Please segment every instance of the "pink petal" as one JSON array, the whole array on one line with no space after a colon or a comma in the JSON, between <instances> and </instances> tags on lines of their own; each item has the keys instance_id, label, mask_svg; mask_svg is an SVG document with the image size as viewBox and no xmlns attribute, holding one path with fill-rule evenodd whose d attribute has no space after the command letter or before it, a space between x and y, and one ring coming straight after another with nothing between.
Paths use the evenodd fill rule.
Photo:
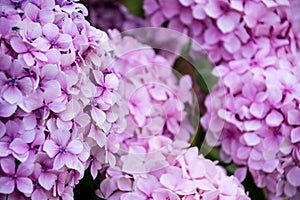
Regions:
<instances>
[{"instance_id":1,"label":"pink petal","mask_svg":"<svg viewBox=\"0 0 300 200\"><path fill-rule=\"evenodd\" d=\"M267 104L266 106L265 103L257 103L255 102L251 104L250 109L250 113L255 117L261 119L265 116L268 110Z\"/></svg>"},{"instance_id":2,"label":"pink petal","mask_svg":"<svg viewBox=\"0 0 300 200\"><path fill-rule=\"evenodd\" d=\"M55 157L55 155L59 152L59 148L55 143L54 141L50 140L46 140L44 144L43 149L49 156L51 158Z\"/></svg>"},{"instance_id":3,"label":"pink petal","mask_svg":"<svg viewBox=\"0 0 300 200\"><path fill-rule=\"evenodd\" d=\"M21 163L18 167L16 174L18 176L26 177L30 176L33 172L34 168L34 164L32 163Z\"/></svg>"},{"instance_id":4,"label":"pink petal","mask_svg":"<svg viewBox=\"0 0 300 200\"><path fill-rule=\"evenodd\" d=\"M58 64L56 63L60 62L61 58L61 56L60 52L56 49L53 48L51 49L46 52L47 59L49 64Z\"/></svg>"},{"instance_id":5,"label":"pink petal","mask_svg":"<svg viewBox=\"0 0 300 200\"><path fill-rule=\"evenodd\" d=\"M5 157L9 155L10 153L11 155L11 150L9 148L9 143L5 142L0 142L0 155L1 157Z\"/></svg>"},{"instance_id":6,"label":"pink petal","mask_svg":"<svg viewBox=\"0 0 300 200\"><path fill-rule=\"evenodd\" d=\"M94 107L91 112L92 119L98 124L101 125L103 124L106 118L106 114L101 110L97 108Z\"/></svg>"},{"instance_id":7,"label":"pink petal","mask_svg":"<svg viewBox=\"0 0 300 200\"><path fill-rule=\"evenodd\" d=\"M192 20L193 22L193 18L192 14L189 9L182 9L180 13L180 19L182 23L187 24L191 24Z\"/></svg>"},{"instance_id":8,"label":"pink petal","mask_svg":"<svg viewBox=\"0 0 300 200\"><path fill-rule=\"evenodd\" d=\"M41 22L41 24L52 23L53 23L53 22L55 18L54 12L51 10L47 10L43 9L43 11L39 13L39 18Z\"/></svg>"},{"instance_id":9,"label":"pink petal","mask_svg":"<svg viewBox=\"0 0 300 200\"><path fill-rule=\"evenodd\" d=\"M0 121L0 138L1 138L5 135L6 131L6 127L4 123Z\"/></svg>"},{"instance_id":10,"label":"pink petal","mask_svg":"<svg viewBox=\"0 0 300 200\"><path fill-rule=\"evenodd\" d=\"M192 5L190 4L194 3L194 0L179 0L179 1L182 5L187 6L185 7Z\"/></svg>"},{"instance_id":11,"label":"pink petal","mask_svg":"<svg viewBox=\"0 0 300 200\"><path fill-rule=\"evenodd\" d=\"M0 117L9 117L16 111L17 107L17 105L16 104L12 105L1 99L0 100Z\"/></svg>"},{"instance_id":12,"label":"pink petal","mask_svg":"<svg viewBox=\"0 0 300 200\"><path fill-rule=\"evenodd\" d=\"M192 7L193 13L194 18L197 19L201 20L205 19L206 15L204 11L203 5L197 5Z\"/></svg>"},{"instance_id":13,"label":"pink petal","mask_svg":"<svg viewBox=\"0 0 300 200\"><path fill-rule=\"evenodd\" d=\"M116 75L112 74L107 74L105 77L105 85L107 88L116 89L117 89L119 84L119 80Z\"/></svg>"},{"instance_id":14,"label":"pink petal","mask_svg":"<svg viewBox=\"0 0 300 200\"><path fill-rule=\"evenodd\" d=\"M161 11L166 18L171 18L175 16L177 13L178 15L178 11L180 8L180 4L179 6L178 0L176 0L162 1L164 0L160 1L160 5ZM155 5L153 8L156 7Z\"/></svg>"},{"instance_id":15,"label":"pink petal","mask_svg":"<svg viewBox=\"0 0 300 200\"><path fill-rule=\"evenodd\" d=\"M246 143L250 146L254 146L260 143L261 140L259 136L258 136L254 133L247 133L243 135L243 137Z\"/></svg>"},{"instance_id":16,"label":"pink petal","mask_svg":"<svg viewBox=\"0 0 300 200\"><path fill-rule=\"evenodd\" d=\"M37 59L44 62L47 62L48 60L47 56L43 53L41 52L32 52L32 55Z\"/></svg>"},{"instance_id":17,"label":"pink petal","mask_svg":"<svg viewBox=\"0 0 300 200\"><path fill-rule=\"evenodd\" d=\"M175 134L175 135L179 133L180 129L180 125L179 124L175 118L171 118L167 120L167 125L168 129L171 133Z\"/></svg>"},{"instance_id":18,"label":"pink petal","mask_svg":"<svg viewBox=\"0 0 300 200\"><path fill-rule=\"evenodd\" d=\"M230 35L229 37L225 39L227 41L224 44L224 46L229 53L233 53L237 51L241 48L241 41L234 35Z\"/></svg>"},{"instance_id":19,"label":"pink petal","mask_svg":"<svg viewBox=\"0 0 300 200\"><path fill-rule=\"evenodd\" d=\"M33 66L35 63L35 61L31 53L25 53L24 55L23 53L23 58L25 62L28 66Z\"/></svg>"},{"instance_id":20,"label":"pink petal","mask_svg":"<svg viewBox=\"0 0 300 200\"><path fill-rule=\"evenodd\" d=\"M272 173L276 168L278 165L279 161L275 159L273 160L269 160L264 163L263 167L263 171L268 173Z\"/></svg>"},{"instance_id":21,"label":"pink petal","mask_svg":"<svg viewBox=\"0 0 300 200\"><path fill-rule=\"evenodd\" d=\"M292 185L296 187L300 186L300 178L299 180L300 174L300 168L297 166L293 167L287 174L287 181Z\"/></svg>"},{"instance_id":22,"label":"pink petal","mask_svg":"<svg viewBox=\"0 0 300 200\"><path fill-rule=\"evenodd\" d=\"M206 13L209 17L211 17L215 19L219 17L223 12L220 8L219 2L217 1L209 1L209 2L205 7L204 9Z\"/></svg>"},{"instance_id":23,"label":"pink petal","mask_svg":"<svg viewBox=\"0 0 300 200\"><path fill-rule=\"evenodd\" d=\"M242 168L238 168L234 173L235 177L237 177L237 179L241 182L243 182L245 180L247 173L247 168L245 167L240 167Z\"/></svg>"},{"instance_id":24,"label":"pink petal","mask_svg":"<svg viewBox=\"0 0 300 200\"><path fill-rule=\"evenodd\" d=\"M66 155L63 153L59 153L55 158L54 160L53 167L55 170L58 170L62 168L66 163Z\"/></svg>"},{"instance_id":25,"label":"pink petal","mask_svg":"<svg viewBox=\"0 0 300 200\"><path fill-rule=\"evenodd\" d=\"M150 94L155 100L162 101L167 99L167 95L165 89L159 86L154 86L154 87L149 89L149 92Z\"/></svg>"},{"instance_id":26,"label":"pink petal","mask_svg":"<svg viewBox=\"0 0 300 200\"><path fill-rule=\"evenodd\" d=\"M15 86L11 86L9 87L4 91L3 96L3 97L8 103L13 104L17 103L20 99L21 99L22 95L21 91L16 87Z\"/></svg>"},{"instance_id":27,"label":"pink petal","mask_svg":"<svg viewBox=\"0 0 300 200\"><path fill-rule=\"evenodd\" d=\"M15 183L13 179L12 178L4 177L0 177L0 193L5 194L10 194L14 191L15 185Z\"/></svg>"},{"instance_id":28,"label":"pink petal","mask_svg":"<svg viewBox=\"0 0 300 200\"><path fill-rule=\"evenodd\" d=\"M205 30L204 34L204 38L205 42L207 42L209 44L215 44L220 40L221 36L221 35L220 31L216 28L212 26Z\"/></svg>"},{"instance_id":29,"label":"pink petal","mask_svg":"<svg viewBox=\"0 0 300 200\"><path fill-rule=\"evenodd\" d=\"M14 151L14 152L18 154L22 154L26 153L29 149L28 145L22 140L18 138L15 139L10 143L9 148Z\"/></svg>"},{"instance_id":30,"label":"pink petal","mask_svg":"<svg viewBox=\"0 0 300 200\"><path fill-rule=\"evenodd\" d=\"M228 33L234 30L234 29L236 25L232 18L232 16L228 15L224 15L219 18L218 17L217 24L217 25L222 32L224 33Z\"/></svg>"},{"instance_id":31,"label":"pink petal","mask_svg":"<svg viewBox=\"0 0 300 200\"><path fill-rule=\"evenodd\" d=\"M47 199L48 198L44 191L41 189L35 189L31 196L32 200L38 200Z\"/></svg>"},{"instance_id":32,"label":"pink petal","mask_svg":"<svg viewBox=\"0 0 300 200\"><path fill-rule=\"evenodd\" d=\"M31 179L23 177L18 177L16 181L16 185L19 191L25 194L31 194L33 191L33 184L31 180Z\"/></svg>"},{"instance_id":33,"label":"pink petal","mask_svg":"<svg viewBox=\"0 0 300 200\"><path fill-rule=\"evenodd\" d=\"M84 167L82 163L76 158L78 157L71 155L73 156L67 156L66 161L66 166L71 169L77 170L80 174L83 173L84 173Z\"/></svg>"},{"instance_id":34,"label":"pink petal","mask_svg":"<svg viewBox=\"0 0 300 200\"><path fill-rule=\"evenodd\" d=\"M49 41L54 40L56 40L59 33L59 29L55 24L49 23L43 26L43 33L45 36Z\"/></svg>"},{"instance_id":35,"label":"pink petal","mask_svg":"<svg viewBox=\"0 0 300 200\"><path fill-rule=\"evenodd\" d=\"M67 149L67 151L71 152L73 154L78 154L82 152L83 150L83 145L81 141L77 140L73 140L68 144Z\"/></svg>"},{"instance_id":36,"label":"pink petal","mask_svg":"<svg viewBox=\"0 0 300 200\"><path fill-rule=\"evenodd\" d=\"M1 71L3 71L9 69L9 68L12 62L11 59L12 58L8 55L3 55L5 54L1 55L0 56L0 67ZM5 76L4 73L3 75Z\"/></svg>"},{"instance_id":37,"label":"pink petal","mask_svg":"<svg viewBox=\"0 0 300 200\"><path fill-rule=\"evenodd\" d=\"M12 40L11 38L10 43L14 51L16 51L18 53L24 53L28 51L26 50L28 50L26 46L22 40L21 38L17 37L12 37Z\"/></svg>"},{"instance_id":38,"label":"pink petal","mask_svg":"<svg viewBox=\"0 0 300 200\"><path fill-rule=\"evenodd\" d=\"M23 93L28 94L33 90L33 82L31 78L29 77L24 77L26 78L22 78L21 80L18 80L18 86Z\"/></svg>"},{"instance_id":39,"label":"pink petal","mask_svg":"<svg viewBox=\"0 0 300 200\"><path fill-rule=\"evenodd\" d=\"M120 189L122 191L131 191L132 189L132 183L130 179L128 178L122 177L118 179L117 182L118 189Z\"/></svg>"},{"instance_id":40,"label":"pink petal","mask_svg":"<svg viewBox=\"0 0 300 200\"><path fill-rule=\"evenodd\" d=\"M55 113L60 113L66 109L66 105L64 103L55 101L53 102L48 104L49 109Z\"/></svg>"},{"instance_id":41,"label":"pink petal","mask_svg":"<svg viewBox=\"0 0 300 200\"><path fill-rule=\"evenodd\" d=\"M9 158L3 158L1 161L1 168L3 171L4 172L9 175L14 175L15 173L15 159Z\"/></svg>"},{"instance_id":42,"label":"pink petal","mask_svg":"<svg viewBox=\"0 0 300 200\"><path fill-rule=\"evenodd\" d=\"M103 147L105 145L106 141L106 137L105 133L102 133L104 132L97 129L93 126L92 125L89 135L89 137L93 138L100 147Z\"/></svg>"},{"instance_id":43,"label":"pink petal","mask_svg":"<svg viewBox=\"0 0 300 200\"><path fill-rule=\"evenodd\" d=\"M47 190L49 191L55 183L55 182L57 178L57 176L55 174L47 172L44 172L43 174L42 172L38 179L39 184Z\"/></svg>"},{"instance_id":44,"label":"pink petal","mask_svg":"<svg viewBox=\"0 0 300 200\"><path fill-rule=\"evenodd\" d=\"M65 50L63 49L68 49L70 45L71 43L72 45L72 37L70 35L66 34L60 34L57 40L58 44L59 44L59 48Z\"/></svg>"},{"instance_id":45,"label":"pink petal","mask_svg":"<svg viewBox=\"0 0 300 200\"><path fill-rule=\"evenodd\" d=\"M39 12L39 8L31 3L28 3L25 8L24 11L25 11L25 15L30 19L35 22L38 17Z\"/></svg>"},{"instance_id":46,"label":"pink petal","mask_svg":"<svg viewBox=\"0 0 300 200\"><path fill-rule=\"evenodd\" d=\"M288 123L291 125L300 125L300 112L298 110L294 109L293 110L289 110L287 114L288 116Z\"/></svg>"},{"instance_id":47,"label":"pink petal","mask_svg":"<svg viewBox=\"0 0 300 200\"><path fill-rule=\"evenodd\" d=\"M300 140L300 127L299 127L292 129L291 134L291 142L294 143L298 143Z\"/></svg>"},{"instance_id":48,"label":"pink petal","mask_svg":"<svg viewBox=\"0 0 300 200\"><path fill-rule=\"evenodd\" d=\"M180 180L176 179L179 177L174 176L171 174L163 174L160 178L160 183L167 188L173 190L175 189L176 185Z\"/></svg>"},{"instance_id":49,"label":"pink petal","mask_svg":"<svg viewBox=\"0 0 300 200\"><path fill-rule=\"evenodd\" d=\"M27 37L33 40L34 39L38 39L36 38L40 37L41 33L42 33L42 29L39 23L30 22L26 24L27 32Z\"/></svg>"},{"instance_id":50,"label":"pink petal","mask_svg":"<svg viewBox=\"0 0 300 200\"><path fill-rule=\"evenodd\" d=\"M153 26L158 26L162 25L165 20L165 19L162 13L161 12L157 12L153 14L150 19L151 24L155 25Z\"/></svg>"},{"instance_id":51,"label":"pink petal","mask_svg":"<svg viewBox=\"0 0 300 200\"><path fill-rule=\"evenodd\" d=\"M275 110L274 110L269 114L268 115L266 119L266 123L270 126L274 127L278 126L282 123L283 119L283 118L282 114Z\"/></svg>"},{"instance_id":52,"label":"pink petal","mask_svg":"<svg viewBox=\"0 0 300 200\"><path fill-rule=\"evenodd\" d=\"M67 146L67 144L69 140L71 135L69 131L65 130L63 130L57 129L57 130L53 132L51 136L56 143L57 145L62 146Z\"/></svg>"}]
</instances>

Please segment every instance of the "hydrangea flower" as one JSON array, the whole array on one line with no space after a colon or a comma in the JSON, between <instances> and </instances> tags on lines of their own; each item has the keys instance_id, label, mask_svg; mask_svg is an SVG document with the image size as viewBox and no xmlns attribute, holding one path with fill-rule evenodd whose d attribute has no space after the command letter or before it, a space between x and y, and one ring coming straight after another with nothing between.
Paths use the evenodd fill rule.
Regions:
<instances>
[{"instance_id":1,"label":"hydrangea flower","mask_svg":"<svg viewBox=\"0 0 300 200\"><path fill-rule=\"evenodd\" d=\"M205 158L201 155L198 155L198 151L196 147L194 147L184 151L167 167L151 173L126 173L111 168L107 169L106 178L100 183L100 187L97 191L97 195L102 198L109 199L122 199L122 200L135 198L142 199L149 199L149 198L157 200L162 199L170 199L174 200L185 199L223 199L221 198L245 200L250 198L245 193L243 187L234 176L227 176L224 169L216 165L217 164Z\"/></svg>"},{"instance_id":2,"label":"hydrangea flower","mask_svg":"<svg viewBox=\"0 0 300 200\"><path fill-rule=\"evenodd\" d=\"M232 160L241 167L240 174L247 167L252 174L257 185L269 189L270 196L285 197L297 197L299 188L298 182L292 177L296 177L298 172L297 163L299 159L298 153L298 138L297 133L299 124L297 120L299 116L299 108L298 106L300 98L298 65L300 60L296 58L291 60L278 59L273 63L255 64L250 67L248 61L232 61L226 66L219 66L215 68L214 73L220 77L220 80L206 100L207 113L204 116L201 121L204 127L208 129L207 138L207 142L213 146L221 146L221 156L223 160L228 162ZM242 63L244 67L240 67Z\"/></svg>"},{"instance_id":3,"label":"hydrangea flower","mask_svg":"<svg viewBox=\"0 0 300 200\"><path fill-rule=\"evenodd\" d=\"M78 97L82 105L86 106L86 109L90 111L92 122L84 140L93 150L97 155L101 155L102 158L90 157L90 162L95 165L90 169L95 178L95 170L101 170L101 164L108 163L113 167L119 168L130 171L135 170L154 170L168 164L176 154L175 148L179 150L188 147L187 143L191 138L191 134L193 130L187 119L188 106L184 104L193 104L193 97L191 91L191 80L189 76L184 76L178 81L172 71L171 62L156 54L152 48L139 42L131 37L122 37L118 30L110 31L107 49L98 48L88 55L82 68L86 73L88 82L83 82L81 92ZM131 160L139 157L140 163L133 167ZM151 161L149 157L158 159ZM175 152L171 152L173 147Z\"/></svg>"},{"instance_id":4,"label":"hydrangea flower","mask_svg":"<svg viewBox=\"0 0 300 200\"><path fill-rule=\"evenodd\" d=\"M156 26L164 26L188 34L193 39L192 48L193 51L205 51L211 61L217 64L224 63L234 60L252 58L257 51L261 51L262 54L273 49L269 49L269 45L260 50L258 46L261 40L265 40L269 41L276 46L276 50L280 51L284 54L295 53L299 50L299 30L295 21L297 15L293 11L297 7L290 4L296 4L297 1L234 1L202 0L196 1L174 0L167 2L160 0L156 1L146 0L143 7L147 18L151 25ZM295 27L292 31L289 26Z\"/></svg>"},{"instance_id":5,"label":"hydrangea flower","mask_svg":"<svg viewBox=\"0 0 300 200\"><path fill-rule=\"evenodd\" d=\"M5 199L58 199L62 197L66 199L73 199L73 188L83 176L86 162L89 157L89 150L83 145L82 132L77 131L90 119L84 113L74 96L79 93L78 87L81 82L81 71L79 67L84 61L86 55L100 43L103 38L107 38L105 33L92 27L84 18L86 9L80 4L72 1L57 1L51 0L47 1L31 0L18 1L12 0L1 1L0 28L0 114L1 118L0 129L0 161L1 165L0 174L1 184L0 188L1 198L5 195Z\"/></svg>"}]
</instances>

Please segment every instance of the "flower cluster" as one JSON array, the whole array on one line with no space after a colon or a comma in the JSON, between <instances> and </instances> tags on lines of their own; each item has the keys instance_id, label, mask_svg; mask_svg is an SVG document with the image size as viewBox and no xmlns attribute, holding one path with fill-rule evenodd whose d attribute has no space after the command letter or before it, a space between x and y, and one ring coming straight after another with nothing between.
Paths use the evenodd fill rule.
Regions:
<instances>
[{"instance_id":1,"label":"flower cluster","mask_svg":"<svg viewBox=\"0 0 300 200\"><path fill-rule=\"evenodd\" d=\"M185 151L172 162L172 164L163 169L154 172L143 174L144 173L130 174L122 172L109 168L107 171L106 178L102 181L98 190L97 191L97 195L105 199L113 200L122 199L120 200L139 199L152 199L156 200L167 199L175 200L184 199L202 199L206 200L217 199L225 199L248 200L242 186L237 179L233 176L228 177L223 169L211 161L198 154L198 149L194 147Z\"/></svg>"},{"instance_id":2,"label":"flower cluster","mask_svg":"<svg viewBox=\"0 0 300 200\"><path fill-rule=\"evenodd\" d=\"M257 1L253 0L249 1L209 0L173 0L169 1L157 0L159 1L146 0L144 3L144 9L148 19L152 25L157 26L167 25L167 27L188 34L193 40L192 48L196 51L203 50L207 53L210 60L217 64L234 60L247 59L252 59L257 52L263 57L267 51L275 49L283 54L287 51L296 53L299 48L299 27L290 29L291 26L297 26L297 23L293 23L293 18L296 14L296 9L292 13L290 3L295 5L297 1L291 1L285 0L279 1L267 0Z\"/></svg>"},{"instance_id":3,"label":"flower cluster","mask_svg":"<svg viewBox=\"0 0 300 200\"><path fill-rule=\"evenodd\" d=\"M259 187L266 187L269 191L277 196L284 196L293 197L298 193L299 185L294 178L298 176L299 148L298 138L299 120L299 108L300 92L299 67L293 67L300 61L295 59L294 61L281 60L274 63L269 63L264 67L258 64L248 67L252 63L232 61L227 67L220 66L215 68L215 72L220 78L219 82L206 100L207 113L202 119L202 124L208 131L207 142L211 145L221 145L221 156L223 160L228 162L232 160L241 167L246 166L250 171ZM237 172L242 180L245 173L246 168L242 168Z\"/></svg>"},{"instance_id":4,"label":"flower cluster","mask_svg":"<svg viewBox=\"0 0 300 200\"><path fill-rule=\"evenodd\" d=\"M89 144L100 156L97 157L98 169L103 167L99 164L107 162L112 166L128 171L137 170L153 170L152 166L161 167L160 164L166 165L167 160L171 159L169 154L174 153L176 148L180 149L188 146L186 142L190 141L193 130L187 119L188 110L187 104L192 105L193 101L193 97L191 91L192 84L189 76L184 76L178 81L172 70L170 62L155 53L151 47L140 43L132 37L122 37L118 30L110 31L107 53L103 55L103 49L99 48L91 52L87 57L83 68L87 74L92 74L93 78L97 83L93 87L93 83L87 84L83 83L82 88L83 95L80 94L81 102L91 102L92 106L92 119L94 122L87 138L88 140L93 139ZM107 109L103 107L109 99L115 103L114 107ZM101 113L101 119L93 116L96 111ZM112 96L111 88L117 88L115 96ZM136 161L138 158L148 162L146 163L140 162L141 166ZM114 78L117 87L110 84ZM96 176L95 169L91 169L93 176ZM172 144L178 140L178 146ZM155 157L158 159L149 159L149 156ZM174 147L174 152L170 152L172 147ZM102 60L106 62L96 63ZM95 87L97 93L93 92ZM91 100L84 100L86 98Z\"/></svg>"},{"instance_id":5,"label":"flower cluster","mask_svg":"<svg viewBox=\"0 0 300 200\"><path fill-rule=\"evenodd\" d=\"M33 0L5 0L1 2L0 27L0 83L1 87L0 94L0 172L0 197L8 199L21 199L25 198L38 199L72 199L73 195L73 188L83 176L85 168L85 163L88 158L83 142L80 128L84 121L85 114L73 97L80 92L78 87L81 82L80 68L88 52L97 46L101 41L107 38L105 33L92 27L83 17L88 13L83 5L69 1L62 0L58 1L50 0L45 1Z\"/></svg>"}]
</instances>

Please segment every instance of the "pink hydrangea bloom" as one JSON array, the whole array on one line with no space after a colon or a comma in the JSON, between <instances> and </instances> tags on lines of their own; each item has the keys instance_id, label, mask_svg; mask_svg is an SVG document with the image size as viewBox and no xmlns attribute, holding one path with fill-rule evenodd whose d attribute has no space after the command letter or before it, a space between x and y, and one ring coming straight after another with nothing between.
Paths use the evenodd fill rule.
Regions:
<instances>
[{"instance_id":1,"label":"pink hydrangea bloom","mask_svg":"<svg viewBox=\"0 0 300 200\"><path fill-rule=\"evenodd\" d=\"M187 119L188 108L185 104L193 104L192 88L190 76L183 76L179 81L172 72L170 61L156 54L152 48L139 42L131 37L122 37L118 30L110 31L110 37L105 48L98 48L89 54L82 68L86 73L86 77L82 83L81 90L78 97L81 104L85 107L92 119L89 131L83 134L87 137L83 140L97 155L102 156L96 158L93 156L88 160L92 165L91 172L95 178L96 171L101 169L102 164L108 163L113 167L120 168L129 171L137 170L140 171L150 171L167 165L177 154L175 150L179 150L187 147L187 142L190 140L193 129ZM135 166L132 165L132 159L138 158L141 161ZM158 157L152 161L151 158Z\"/></svg>"},{"instance_id":2,"label":"pink hydrangea bloom","mask_svg":"<svg viewBox=\"0 0 300 200\"><path fill-rule=\"evenodd\" d=\"M71 1L5 0L0 3L1 12L0 17L0 112L1 119L0 126L0 157L1 167L0 174L1 184L0 188L1 199L5 193L5 199L57 199L61 197L68 199L73 199L73 189L82 177L90 154L89 150L83 142L83 135L79 130L86 125L90 118L84 112L75 96L79 93L79 86L82 80L80 73L84 74L78 67L83 64L86 55L100 44L103 38L107 38L105 33L92 27L84 18L86 10L81 4Z\"/></svg>"},{"instance_id":3,"label":"pink hydrangea bloom","mask_svg":"<svg viewBox=\"0 0 300 200\"><path fill-rule=\"evenodd\" d=\"M292 197L296 195L299 188L298 182L292 177L296 177L298 172L297 161L299 158L298 136L297 135L298 127L300 91L299 88L299 59L295 58L290 60L276 59L272 62L266 63L255 63L244 60L231 62L226 66L219 66L215 68L214 73L221 78L206 100L207 113L204 116L201 121L204 127L208 130L207 141L210 145L215 146L221 145L221 156L223 160L228 162L232 160L237 164L241 166L246 166L252 174L258 186L267 188L272 196L285 197Z\"/></svg>"},{"instance_id":4,"label":"pink hydrangea bloom","mask_svg":"<svg viewBox=\"0 0 300 200\"><path fill-rule=\"evenodd\" d=\"M174 200L185 199L230 199L246 200L250 198L245 193L243 187L234 176L227 176L224 169L216 165L217 164L205 158L201 155L198 155L198 151L196 147L187 149L173 161L171 165L157 171L150 173L126 173L110 168L107 171L106 178L100 184L100 186L96 193L99 196L106 199L120 199L124 200L136 198L141 199L153 199L157 200L164 199L170 199Z\"/></svg>"},{"instance_id":5,"label":"pink hydrangea bloom","mask_svg":"<svg viewBox=\"0 0 300 200\"><path fill-rule=\"evenodd\" d=\"M151 25L156 26L161 26L165 25L169 28L188 34L193 40L192 47L194 51L204 50L208 55L210 60L217 64L234 60L252 58L256 51L260 51L258 47L261 39L269 40L275 45L277 49L283 53L290 52L296 53L299 48L299 27L295 21L297 15L295 11L297 7L290 4L297 4L297 1L245 1L193 0L189 1L181 0L174 0L167 2L160 0L157 1L147 0L143 3L146 16ZM268 51L269 46L264 46L260 53ZM289 29L290 24L294 29Z\"/></svg>"}]
</instances>

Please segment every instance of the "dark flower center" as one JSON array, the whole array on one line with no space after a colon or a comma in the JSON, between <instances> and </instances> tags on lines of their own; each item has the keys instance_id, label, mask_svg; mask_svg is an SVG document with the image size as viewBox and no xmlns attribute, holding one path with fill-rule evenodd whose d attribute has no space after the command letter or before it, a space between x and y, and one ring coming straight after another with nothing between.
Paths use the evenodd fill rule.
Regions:
<instances>
[{"instance_id":1,"label":"dark flower center","mask_svg":"<svg viewBox=\"0 0 300 200\"><path fill-rule=\"evenodd\" d=\"M66 148L67 147L63 146L61 147L60 148L60 152L65 153L66 152Z\"/></svg>"},{"instance_id":2,"label":"dark flower center","mask_svg":"<svg viewBox=\"0 0 300 200\"><path fill-rule=\"evenodd\" d=\"M91 99L90 102L91 105L95 107L98 105L97 101L95 99Z\"/></svg>"},{"instance_id":3,"label":"dark flower center","mask_svg":"<svg viewBox=\"0 0 300 200\"><path fill-rule=\"evenodd\" d=\"M16 9L21 7L22 6L22 2L20 1L19 1L15 3L15 7Z\"/></svg>"},{"instance_id":4,"label":"dark flower center","mask_svg":"<svg viewBox=\"0 0 300 200\"><path fill-rule=\"evenodd\" d=\"M16 86L17 84L17 80L14 78L10 78L9 83L10 86Z\"/></svg>"},{"instance_id":5,"label":"dark flower center","mask_svg":"<svg viewBox=\"0 0 300 200\"><path fill-rule=\"evenodd\" d=\"M50 42L51 45L54 45L58 42L54 39L52 39Z\"/></svg>"}]
</instances>

